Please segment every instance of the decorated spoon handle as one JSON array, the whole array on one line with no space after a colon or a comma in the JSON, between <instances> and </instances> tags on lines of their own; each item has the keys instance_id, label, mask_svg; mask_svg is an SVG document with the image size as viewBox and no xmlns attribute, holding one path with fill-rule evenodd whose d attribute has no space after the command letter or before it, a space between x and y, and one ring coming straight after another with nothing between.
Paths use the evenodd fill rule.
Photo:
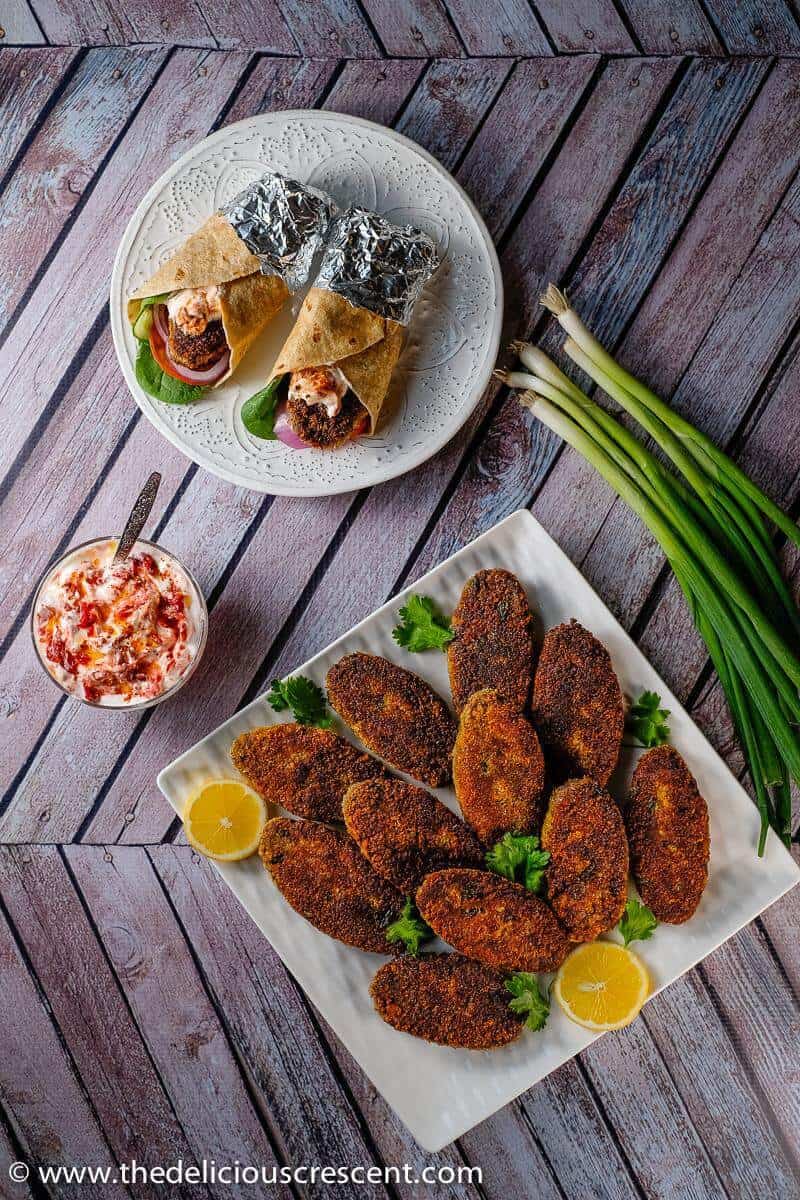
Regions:
<instances>
[{"instance_id":1,"label":"decorated spoon handle","mask_svg":"<svg viewBox=\"0 0 800 1200\"><path fill-rule=\"evenodd\" d=\"M114 562L124 561L130 552L151 512L161 480L160 472L152 472L136 500L132 508L121 536L114 557Z\"/></svg>"}]
</instances>

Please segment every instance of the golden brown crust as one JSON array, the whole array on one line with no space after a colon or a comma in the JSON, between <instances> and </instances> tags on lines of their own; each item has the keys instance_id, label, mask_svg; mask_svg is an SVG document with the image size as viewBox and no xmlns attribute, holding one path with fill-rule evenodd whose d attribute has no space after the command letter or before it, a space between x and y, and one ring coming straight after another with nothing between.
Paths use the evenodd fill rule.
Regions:
<instances>
[{"instance_id":1,"label":"golden brown crust","mask_svg":"<svg viewBox=\"0 0 800 1200\"><path fill-rule=\"evenodd\" d=\"M402 895L375 872L346 833L315 822L276 818L267 822L260 841L259 854L276 885L292 908L323 933L362 950L391 955L398 954L403 947L386 941L385 929L400 914L404 901Z\"/></svg>"},{"instance_id":2,"label":"golden brown crust","mask_svg":"<svg viewBox=\"0 0 800 1200\"><path fill-rule=\"evenodd\" d=\"M541 844L552 855L546 876L548 902L573 942L589 942L618 923L625 909L629 863L628 848L622 817L612 797L591 778L585 777L562 784L552 794L542 829Z\"/></svg>"},{"instance_id":3,"label":"golden brown crust","mask_svg":"<svg viewBox=\"0 0 800 1200\"><path fill-rule=\"evenodd\" d=\"M383 1020L398 1030L434 1043L464 1049L486 1050L506 1045L518 1038L523 1026L523 1018L511 1012L503 975L457 954L427 954L417 958L402 958L381 967L374 978L370 990L376 1010Z\"/></svg>"},{"instance_id":4,"label":"golden brown crust","mask_svg":"<svg viewBox=\"0 0 800 1200\"><path fill-rule=\"evenodd\" d=\"M471 830L441 802L422 788L394 779L379 779L356 784L349 788L344 798L343 809L347 830L376 871L404 893L413 893L428 873L446 866L483 866L485 853Z\"/></svg>"},{"instance_id":5,"label":"golden brown crust","mask_svg":"<svg viewBox=\"0 0 800 1200\"><path fill-rule=\"evenodd\" d=\"M664 745L651 749L642 756L633 775L630 800L624 814L630 844L632 871L641 897L660 921L677 924L687 921L696 911L707 881L710 850L708 809L695 780L681 756L673 747Z\"/></svg>"},{"instance_id":6,"label":"golden brown crust","mask_svg":"<svg viewBox=\"0 0 800 1200\"><path fill-rule=\"evenodd\" d=\"M501 970L551 971L557 969L564 960L570 948L570 942L546 903L524 887L487 871L456 869L436 871L427 877L417 892L416 904L424 919L439 936L461 953L486 965Z\"/></svg>"},{"instance_id":7,"label":"golden brown crust","mask_svg":"<svg viewBox=\"0 0 800 1200\"><path fill-rule=\"evenodd\" d=\"M526 705L532 681L534 644L532 614L525 592L516 576L504 569L486 569L476 573L466 583L452 618L452 626L455 636L447 650L449 675L454 706L459 714L473 692L494 687L521 711Z\"/></svg>"},{"instance_id":8,"label":"golden brown crust","mask_svg":"<svg viewBox=\"0 0 800 1200\"><path fill-rule=\"evenodd\" d=\"M547 757L558 777L589 775L602 785L607 783L617 763L624 728L624 704L621 690L607 651L593 635L573 619L548 631L543 642L534 681L532 715Z\"/></svg>"},{"instance_id":9,"label":"golden brown crust","mask_svg":"<svg viewBox=\"0 0 800 1200\"><path fill-rule=\"evenodd\" d=\"M421 678L381 657L353 652L340 660L328 672L326 684L330 704L370 750L394 766L432 787L444 786L451 779L451 756L456 734L456 723L442 698Z\"/></svg>"},{"instance_id":10,"label":"golden brown crust","mask_svg":"<svg viewBox=\"0 0 800 1200\"><path fill-rule=\"evenodd\" d=\"M231 759L251 787L270 804L279 806L300 817L319 821L342 822L342 797L351 784L386 775L383 765L333 732L291 722L254 729L239 736L231 747Z\"/></svg>"},{"instance_id":11,"label":"golden brown crust","mask_svg":"<svg viewBox=\"0 0 800 1200\"><path fill-rule=\"evenodd\" d=\"M531 832L539 829L543 811L544 759L537 735L532 725L516 708L493 689L486 689L472 694L463 709L453 756L453 777L456 794L465 819L474 829L484 845L491 846L506 832Z\"/></svg>"}]
</instances>

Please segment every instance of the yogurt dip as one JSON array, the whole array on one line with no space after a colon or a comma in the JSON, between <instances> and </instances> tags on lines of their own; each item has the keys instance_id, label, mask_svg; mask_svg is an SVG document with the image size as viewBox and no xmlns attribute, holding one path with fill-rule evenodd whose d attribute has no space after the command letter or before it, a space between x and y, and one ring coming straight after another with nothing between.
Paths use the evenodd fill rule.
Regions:
<instances>
[{"instance_id":1,"label":"yogurt dip","mask_svg":"<svg viewBox=\"0 0 800 1200\"><path fill-rule=\"evenodd\" d=\"M55 681L67 692L88 703L108 707L128 707L154 703L187 677L203 648L206 630L206 606L194 582L176 560L151 543L137 542L126 561L112 565L116 539L102 539L73 550L46 575L37 592L32 620L34 641L41 660Z\"/></svg>"}]
</instances>

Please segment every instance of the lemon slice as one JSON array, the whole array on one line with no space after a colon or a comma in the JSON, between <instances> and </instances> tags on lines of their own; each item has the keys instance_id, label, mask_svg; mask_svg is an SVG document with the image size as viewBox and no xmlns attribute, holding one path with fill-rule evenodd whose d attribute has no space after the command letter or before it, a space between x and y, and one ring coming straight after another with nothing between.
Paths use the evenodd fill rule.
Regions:
<instances>
[{"instance_id":1,"label":"lemon slice","mask_svg":"<svg viewBox=\"0 0 800 1200\"><path fill-rule=\"evenodd\" d=\"M624 1027L637 1016L650 992L650 979L645 965L637 955L627 948L611 942L599 941L581 945L571 952L558 971L553 988L557 1000L569 1018L581 1026L594 1031L605 1031Z\"/></svg>"},{"instance_id":2,"label":"lemon slice","mask_svg":"<svg viewBox=\"0 0 800 1200\"><path fill-rule=\"evenodd\" d=\"M207 857L221 861L234 861L246 858L255 852L268 815L264 800L256 793L238 781L223 779L207 783L187 804L183 818L187 840L195 849Z\"/></svg>"}]
</instances>

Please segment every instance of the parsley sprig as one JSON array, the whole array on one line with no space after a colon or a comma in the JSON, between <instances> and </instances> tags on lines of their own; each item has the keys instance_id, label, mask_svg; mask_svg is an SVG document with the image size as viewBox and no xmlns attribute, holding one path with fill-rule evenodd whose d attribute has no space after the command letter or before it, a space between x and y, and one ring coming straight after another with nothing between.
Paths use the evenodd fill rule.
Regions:
<instances>
[{"instance_id":1,"label":"parsley sprig","mask_svg":"<svg viewBox=\"0 0 800 1200\"><path fill-rule=\"evenodd\" d=\"M486 853L486 863L489 869L513 881L523 883L526 888L536 894L542 891L545 870L550 860L550 852L540 848L540 839L534 835L519 835L508 833Z\"/></svg>"},{"instance_id":2,"label":"parsley sprig","mask_svg":"<svg viewBox=\"0 0 800 1200\"><path fill-rule=\"evenodd\" d=\"M405 947L406 951L414 957L418 955L422 943L433 937L433 932L419 914L411 899L407 898L398 918L386 928L386 937L389 942L401 942Z\"/></svg>"},{"instance_id":3,"label":"parsley sprig","mask_svg":"<svg viewBox=\"0 0 800 1200\"><path fill-rule=\"evenodd\" d=\"M514 1013L526 1015L525 1027L535 1031L543 1029L547 1022L550 1010L550 1002L547 993L543 991L535 974L519 971L505 981L505 988L514 996L508 1005Z\"/></svg>"},{"instance_id":4,"label":"parsley sprig","mask_svg":"<svg viewBox=\"0 0 800 1200\"><path fill-rule=\"evenodd\" d=\"M654 692L644 691L631 706L626 721L626 727L631 736L643 746L650 748L668 743L670 739L670 730L666 720L671 712L661 707L661 697Z\"/></svg>"},{"instance_id":5,"label":"parsley sprig","mask_svg":"<svg viewBox=\"0 0 800 1200\"><path fill-rule=\"evenodd\" d=\"M401 622L392 630L392 636L399 645L414 653L432 649L444 649L454 636L449 619L442 614L430 598L415 594L410 596L407 602L399 611Z\"/></svg>"},{"instance_id":6,"label":"parsley sprig","mask_svg":"<svg viewBox=\"0 0 800 1200\"><path fill-rule=\"evenodd\" d=\"M658 925L658 922L651 909L635 898L631 898L627 902L624 914L619 923L618 928L623 938L625 946L636 940L648 940Z\"/></svg>"},{"instance_id":7,"label":"parsley sprig","mask_svg":"<svg viewBox=\"0 0 800 1200\"><path fill-rule=\"evenodd\" d=\"M331 728L333 716L328 712L325 694L319 686L307 677L295 676L282 681L277 679L272 682L271 691L266 698L275 711L279 712L291 709L297 722L304 725L313 725L323 729Z\"/></svg>"}]
</instances>

